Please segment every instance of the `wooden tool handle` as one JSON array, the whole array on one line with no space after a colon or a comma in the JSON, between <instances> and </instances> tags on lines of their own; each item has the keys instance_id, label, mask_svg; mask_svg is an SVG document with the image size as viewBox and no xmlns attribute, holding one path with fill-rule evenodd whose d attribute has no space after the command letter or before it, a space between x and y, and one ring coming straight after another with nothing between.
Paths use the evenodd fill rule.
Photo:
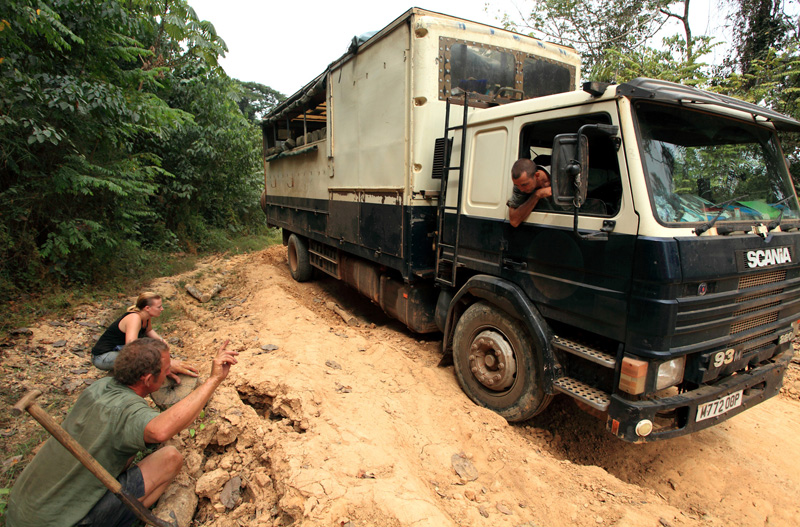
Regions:
<instances>
[{"instance_id":1,"label":"wooden tool handle","mask_svg":"<svg viewBox=\"0 0 800 527\"><path fill-rule=\"evenodd\" d=\"M26 411L29 406L40 396L42 392L34 389L27 392L12 408L11 413L15 416L19 416Z\"/></svg>"}]
</instances>

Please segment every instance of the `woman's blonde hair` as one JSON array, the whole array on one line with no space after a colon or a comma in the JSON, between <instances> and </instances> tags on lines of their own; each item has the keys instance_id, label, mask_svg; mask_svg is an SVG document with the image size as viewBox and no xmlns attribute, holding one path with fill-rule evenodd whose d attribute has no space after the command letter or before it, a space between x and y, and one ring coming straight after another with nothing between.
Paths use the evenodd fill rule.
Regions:
<instances>
[{"instance_id":1,"label":"woman's blonde hair","mask_svg":"<svg viewBox=\"0 0 800 527\"><path fill-rule=\"evenodd\" d=\"M150 305L152 300L162 299L159 294L152 292L142 292L138 297L135 304L127 308L127 312L139 312L147 306Z\"/></svg>"}]
</instances>

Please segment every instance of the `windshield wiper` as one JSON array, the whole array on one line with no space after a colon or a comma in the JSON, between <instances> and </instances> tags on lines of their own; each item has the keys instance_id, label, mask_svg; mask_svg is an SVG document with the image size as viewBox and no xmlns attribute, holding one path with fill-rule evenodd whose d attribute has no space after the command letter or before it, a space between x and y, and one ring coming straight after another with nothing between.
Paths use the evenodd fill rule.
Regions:
<instances>
[{"instance_id":1,"label":"windshield wiper","mask_svg":"<svg viewBox=\"0 0 800 527\"><path fill-rule=\"evenodd\" d=\"M781 220L782 222L782 217L787 207L782 207L779 216L776 220L769 223L767 227L768 232L773 230L780 226ZM794 196L789 196L776 203L773 207L784 204Z\"/></svg>"},{"instance_id":2,"label":"windshield wiper","mask_svg":"<svg viewBox=\"0 0 800 527\"><path fill-rule=\"evenodd\" d=\"M716 216L710 221L706 224L697 228L694 230L695 234L699 236L708 230L713 227L724 211L724 207L746 196L742 195L731 199L720 204L716 204L712 205L712 208L720 207L720 210Z\"/></svg>"}]
</instances>

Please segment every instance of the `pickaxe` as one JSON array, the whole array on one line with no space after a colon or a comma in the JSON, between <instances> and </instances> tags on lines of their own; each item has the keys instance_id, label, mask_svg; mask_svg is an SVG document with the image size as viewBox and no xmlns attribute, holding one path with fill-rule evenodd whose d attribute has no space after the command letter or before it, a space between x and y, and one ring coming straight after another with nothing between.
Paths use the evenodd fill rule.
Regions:
<instances>
[{"instance_id":1,"label":"pickaxe","mask_svg":"<svg viewBox=\"0 0 800 527\"><path fill-rule=\"evenodd\" d=\"M148 524L158 527L178 527L175 515L171 512L172 522L168 522L157 517L138 500L122 489L121 484L98 462L92 457L90 453L71 436L48 414L33 401L42 393L38 390L31 390L22 397L12 408L12 414L18 416L27 411L54 437L135 514L139 519Z\"/></svg>"}]
</instances>

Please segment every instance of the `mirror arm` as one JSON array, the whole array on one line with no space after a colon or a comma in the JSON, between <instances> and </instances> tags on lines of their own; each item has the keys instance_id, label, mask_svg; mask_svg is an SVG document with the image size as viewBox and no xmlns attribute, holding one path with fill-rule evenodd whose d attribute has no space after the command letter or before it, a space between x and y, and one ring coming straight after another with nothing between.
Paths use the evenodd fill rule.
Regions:
<instances>
[{"instance_id":1,"label":"mirror arm","mask_svg":"<svg viewBox=\"0 0 800 527\"><path fill-rule=\"evenodd\" d=\"M609 238L609 233L613 231L616 222L612 220L604 220L603 227L600 231L595 231L585 235L580 233L578 227L578 208L574 207L574 215L573 230L576 237L582 240L591 241L607 241Z\"/></svg>"}]
</instances>

